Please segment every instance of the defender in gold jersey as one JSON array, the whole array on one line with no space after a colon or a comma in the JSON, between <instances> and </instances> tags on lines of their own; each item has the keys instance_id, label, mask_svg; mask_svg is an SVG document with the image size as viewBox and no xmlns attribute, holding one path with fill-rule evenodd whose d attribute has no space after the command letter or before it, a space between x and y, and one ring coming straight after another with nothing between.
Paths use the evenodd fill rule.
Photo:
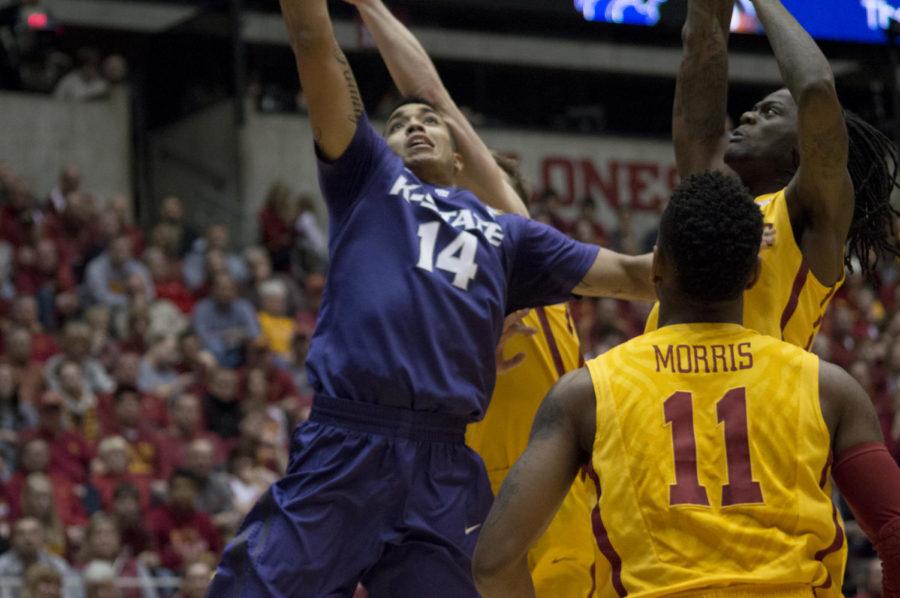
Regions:
<instances>
[{"instance_id":1,"label":"defender in gold jersey","mask_svg":"<svg viewBox=\"0 0 900 598\"><path fill-rule=\"evenodd\" d=\"M526 448L530 429L542 400L561 376L583 365L579 341L566 304L530 310L520 322L535 333L512 336L506 344L505 353L521 358L521 362L515 367L498 375L490 405L483 421L468 426L465 442L483 458L494 494L498 492L510 469ZM586 476L578 476L552 522L528 553L528 563L534 582L537 597L553 598L573 596L586 597L593 592L595 581L595 548L590 523L590 482Z\"/></svg>"},{"instance_id":2,"label":"defender in gold jersey","mask_svg":"<svg viewBox=\"0 0 900 598\"><path fill-rule=\"evenodd\" d=\"M684 54L678 75L673 115L673 137L678 171L682 177L715 169L738 177L758 201L769 235L761 250L763 266L759 283L745 294L744 322L747 327L807 349L811 346L831 298L843 282L845 268L857 262L866 275L875 272L871 256L894 258L900 251L891 234L894 213L889 197L897 184L897 150L889 139L857 116L842 109L835 87L833 74L825 56L779 0L752 0L773 49L786 88L772 93L741 116L739 126L729 134L725 131L728 70L727 42L734 0L688 0L687 19L683 30ZM657 328L657 312L654 308L644 331Z\"/></svg>"},{"instance_id":3,"label":"defender in gold jersey","mask_svg":"<svg viewBox=\"0 0 900 598\"><path fill-rule=\"evenodd\" d=\"M476 583L484 598L533 596L524 554L554 513L579 470L587 469L599 496L591 516L597 545L611 572L598 580L597 596L791 597L840 596L845 554L844 530L831 500L830 473L884 560L886 597L900 593L900 471L885 449L874 409L861 387L844 371L791 344L742 326L743 292L759 278L758 244L764 223L752 198L737 181L716 172L689 176L675 192L662 218L653 268L660 305L660 328L615 348L560 380L539 409L528 448L509 474L483 528L473 562ZM718 247L714 257L705 248Z\"/></svg>"}]
</instances>

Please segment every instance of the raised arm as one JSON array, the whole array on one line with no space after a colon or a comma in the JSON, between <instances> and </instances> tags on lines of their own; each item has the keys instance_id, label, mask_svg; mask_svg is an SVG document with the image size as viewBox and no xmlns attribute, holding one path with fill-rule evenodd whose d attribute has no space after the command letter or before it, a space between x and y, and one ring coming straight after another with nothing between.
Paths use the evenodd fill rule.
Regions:
<instances>
[{"instance_id":1,"label":"raised arm","mask_svg":"<svg viewBox=\"0 0 900 598\"><path fill-rule=\"evenodd\" d=\"M473 559L473 573L479 592L486 598L527 597L535 595L526 559L527 552L549 523L569 490L580 466L589 461L596 428L595 403L593 385L588 371L584 367L561 378L543 402L536 416L528 447L509 473L481 531Z\"/></svg>"},{"instance_id":2,"label":"raised arm","mask_svg":"<svg viewBox=\"0 0 900 598\"><path fill-rule=\"evenodd\" d=\"M804 230L801 247L812 271L823 284L832 285L843 276L844 246L853 216L854 204L854 189L847 167L849 141L843 111L836 92L833 74L826 58L810 36L778 0L753 0L758 16L764 27L777 60L782 77L798 108L799 167L787 190L788 205L795 230Z\"/></svg>"},{"instance_id":3,"label":"raised arm","mask_svg":"<svg viewBox=\"0 0 900 598\"><path fill-rule=\"evenodd\" d=\"M489 150L451 97L426 51L414 36L390 11L381 0L345 0L357 7L364 22L371 33L396 86L402 95L419 97L431 102L444 117L453 132L464 166L460 176L460 183L493 208L509 213L528 215L526 206L506 180L502 171L495 162Z\"/></svg>"},{"instance_id":4,"label":"raised arm","mask_svg":"<svg viewBox=\"0 0 900 598\"><path fill-rule=\"evenodd\" d=\"M683 57L677 77L673 116L673 137L677 167L681 177L709 170L729 171L724 162L724 147L723 142L727 112L728 66L727 44L734 0L689 0L687 18L682 31Z\"/></svg>"},{"instance_id":5,"label":"raised arm","mask_svg":"<svg viewBox=\"0 0 900 598\"><path fill-rule=\"evenodd\" d=\"M308 102L309 115L315 142L326 159L333 160L339 158L348 147L355 134L358 121L364 109L354 76L347 60L336 41L327 6L327 0L279 0L297 65L301 86Z\"/></svg>"},{"instance_id":6,"label":"raised arm","mask_svg":"<svg viewBox=\"0 0 900 598\"><path fill-rule=\"evenodd\" d=\"M574 289L572 293L585 296L610 297L620 299L652 302L657 300L652 273L652 254L637 256L629 256L601 248L594 262L583 279Z\"/></svg>"}]
</instances>

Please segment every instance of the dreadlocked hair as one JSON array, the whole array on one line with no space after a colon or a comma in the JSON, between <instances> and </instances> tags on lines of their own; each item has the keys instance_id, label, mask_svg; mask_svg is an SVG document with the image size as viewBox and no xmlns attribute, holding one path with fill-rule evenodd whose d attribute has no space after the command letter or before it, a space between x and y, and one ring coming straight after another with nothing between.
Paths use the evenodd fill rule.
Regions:
<instances>
[{"instance_id":1,"label":"dreadlocked hair","mask_svg":"<svg viewBox=\"0 0 900 598\"><path fill-rule=\"evenodd\" d=\"M891 196L894 189L900 187L900 163L897 146L883 133L852 112L845 110L845 119L849 136L849 150L848 169L855 193L855 207L847 242L845 265L852 273L854 257L858 262L863 274L868 280L874 280L878 263L880 259L900 256L900 250L894 236L894 216L900 216L900 212L891 205Z\"/></svg>"}]
</instances>

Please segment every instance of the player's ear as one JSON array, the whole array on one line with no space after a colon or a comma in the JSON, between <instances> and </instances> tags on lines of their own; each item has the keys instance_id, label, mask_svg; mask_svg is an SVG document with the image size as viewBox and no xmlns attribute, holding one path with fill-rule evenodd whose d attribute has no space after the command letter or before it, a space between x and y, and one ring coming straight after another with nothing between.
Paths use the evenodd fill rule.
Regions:
<instances>
[{"instance_id":1,"label":"player's ear","mask_svg":"<svg viewBox=\"0 0 900 598\"><path fill-rule=\"evenodd\" d=\"M654 245L653 252L651 269L653 282L657 283L661 281L663 276L664 262L664 257L659 249L659 245Z\"/></svg>"},{"instance_id":2,"label":"player's ear","mask_svg":"<svg viewBox=\"0 0 900 598\"><path fill-rule=\"evenodd\" d=\"M757 256L753 271L747 284L745 290L751 289L758 281L761 275L761 271L762 267L761 259Z\"/></svg>"},{"instance_id":3,"label":"player's ear","mask_svg":"<svg viewBox=\"0 0 900 598\"><path fill-rule=\"evenodd\" d=\"M464 166L462 156L458 153L454 152L453 156L454 164L454 175L458 176L463 170Z\"/></svg>"}]
</instances>

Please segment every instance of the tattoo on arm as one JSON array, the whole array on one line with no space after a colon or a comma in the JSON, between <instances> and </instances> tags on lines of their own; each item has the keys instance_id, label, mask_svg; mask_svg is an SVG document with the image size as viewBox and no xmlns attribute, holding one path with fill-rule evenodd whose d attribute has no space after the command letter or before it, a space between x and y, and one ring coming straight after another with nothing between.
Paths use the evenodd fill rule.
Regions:
<instances>
[{"instance_id":1,"label":"tattoo on arm","mask_svg":"<svg viewBox=\"0 0 900 598\"><path fill-rule=\"evenodd\" d=\"M344 77L350 96L353 112L348 118L353 125L357 123L364 110L362 99L350 65L340 48L336 44L335 48L334 57L341 67L343 77Z\"/></svg>"}]
</instances>

